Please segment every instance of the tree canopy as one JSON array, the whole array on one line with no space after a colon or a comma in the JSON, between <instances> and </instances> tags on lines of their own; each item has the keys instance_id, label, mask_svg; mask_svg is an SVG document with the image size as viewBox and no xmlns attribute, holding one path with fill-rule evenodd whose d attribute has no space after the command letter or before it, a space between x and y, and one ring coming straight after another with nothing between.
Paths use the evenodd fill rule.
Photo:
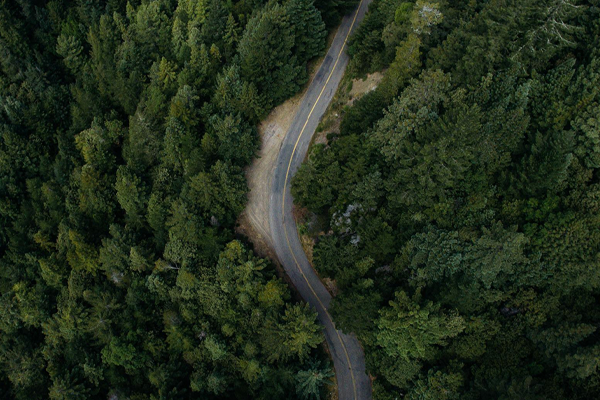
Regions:
<instances>
[{"instance_id":1,"label":"tree canopy","mask_svg":"<svg viewBox=\"0 0 600 400\"><path fill-rule=\"evenodd\" d=\"M331 368L319 346L324 340L313 310L292 300L289 288L278 278L272 265L254 254L232 230L245 205L247 189L243 169L254 158L258 143L256 124L273 107L297 92L307 78L307 62L323 53L326 33L356 1L270 0L97 0L47 1L0 1L0 288L0 398L15 399L49 398L54 399L259 399L320 397L331 378Z\"/></svg>"},{"instance_id":2,"label":"tree canopy","mask_svg":"<svg viewBox=\"0 0 600 400\"><path fill-rule=\"evenodd\" d=\"M368 371L374 378L374 399L586 399L600 396L599 370L600 276L597 197L599 181L597 107L600 95L597 78L600 10L596 1L573 0L481 1L430 1L374 0L365 19L349 42L351 73L353 77L385 68L383 83L344 110L339 133L328 133L328 143L315 145L293 181L292 192L297 203L326 221L314 249L314 268L335 282L338 294L332 301L333 317L343 331L356 333L365 347Z\"/></svg>"}]
</instances>

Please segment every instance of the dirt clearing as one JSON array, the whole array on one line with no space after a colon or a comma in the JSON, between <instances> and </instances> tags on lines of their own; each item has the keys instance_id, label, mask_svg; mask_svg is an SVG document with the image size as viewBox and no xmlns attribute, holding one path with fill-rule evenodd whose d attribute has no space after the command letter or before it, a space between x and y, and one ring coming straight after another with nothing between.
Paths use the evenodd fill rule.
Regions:
<instances>
[{"instance_id":1,"label":"dirt clearing","mask_svg":"<svg viewBox=\"0 0 600 400\"><path fill-rule=\"evenodd\" d=\"M366 93L375 89L376 89L383 76L382 72L375 72L375 73L367 75L364 80L358 79L354 79L352 82L352 88L349 93L350 97L350 105L356 100Z\"/></svg>"},{"instance_id":2,"label":"dirt clearing","mask_svg":"<svg viewBox=\"0 0 600 400\"><path fill-rule=\"evenodd\" d=\"M324 115L317 131L313 138L313 143L318 143L327 144L326 137L328 133L340 134L340 124L342 119L344 108L352 105L357 100L365 94L377 88L383 77L385 71L369 74L363 79L350 79L346 77L343 79L334 98Z\"/></svg>"},{"instance_id":3,"label":"dirt clearing","mask_svg":"<svg viewBox=\"0 0 600 400\"><path fill-rule=\"evenodd\" d=\"M261 143L259 153L250 166L246 169L246 176L249 186L248 203L245 210L239 217L237 231L247 237L253 243L258 255L275 259L275 255L271 249L269 219L269 199L270 187L279 150L303 97L303 92L274 109L269 115L258 127Z\"/></svg>"}]
</instances>

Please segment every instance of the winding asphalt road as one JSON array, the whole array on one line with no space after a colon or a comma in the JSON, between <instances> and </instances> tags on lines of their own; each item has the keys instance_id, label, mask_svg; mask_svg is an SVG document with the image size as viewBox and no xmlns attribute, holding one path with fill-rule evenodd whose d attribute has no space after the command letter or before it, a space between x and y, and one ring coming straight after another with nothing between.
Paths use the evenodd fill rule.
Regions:
<instances>
[{"instance_id":1,"label":"winding asphalt road","mask_svg":"<svg viewBox=\"0 0 600 400\"><path fill-rule=\"evenodd\" d=\"M345 50L349 35L363 18L372 0L362 0L356 11L352 14L345 17L323 62L315 77L311 83L280 149L271 187L269 215L272 243L280 262L305 301L317 311L319 320L324 327L325 335L333 360L337 380L339 400L358 400L371 399L371 383L365 371L364 352L355 336L347 335L336 329L328 309L332 297L322 284L307 259L300 242L292 212L293 200L290 191L290 181L306 156L309 144L321 118L333 97L341 80L349 60Z\"/></svg>"}]
</instances>

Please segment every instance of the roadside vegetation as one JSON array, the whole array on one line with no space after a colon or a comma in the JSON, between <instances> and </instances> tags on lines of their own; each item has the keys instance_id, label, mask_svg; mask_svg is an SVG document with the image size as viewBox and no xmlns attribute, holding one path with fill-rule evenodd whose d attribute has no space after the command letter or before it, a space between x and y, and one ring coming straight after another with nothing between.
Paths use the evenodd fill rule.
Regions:
<instances>
[{"instance_id":1,"label":"roadside vegetation","mask_svg":"<svg viewBox=\"0 0 600 400\"><path fill-rule=\"evenodd\" d=\"M365 19L349 43L351 77L386 70L380 85L345 109L338 131L329 132L327 144L314 144L307 159L293 180L292 192L297 203L324 220L312 259L320 276L335 280L338 293L332 303L332 314L339 329L356 334L365 348L368 372L374 377L374 399L588 399L600 397L600 174L600 3L596 0L542 0L430 1L374 0Z\"/></svg>"}]
</instances>

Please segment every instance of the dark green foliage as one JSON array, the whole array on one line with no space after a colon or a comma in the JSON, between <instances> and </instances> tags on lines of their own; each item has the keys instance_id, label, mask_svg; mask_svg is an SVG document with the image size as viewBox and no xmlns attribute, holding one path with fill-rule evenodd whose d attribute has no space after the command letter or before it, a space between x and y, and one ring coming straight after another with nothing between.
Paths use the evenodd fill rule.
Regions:
<instances>
[{"instance_id":1,"label":"dark green foliage","mask_svg":"<svg viewBox=\"0 0 600 400\"><path fill-rule=\"evenodd\" d=\"M600 396L599 366L600 226L597 104L600 93L598 82L598 4L594 1L418 1L410 3L381 0L372 3L370 14L351 41L352 73L357 74L389 66L382 83L344 112L339 135L328 134L328 143L315 145L293 181L292 192L299 203L329 222L314 249L314 264L323 276L334 279L338 292L332 303L332 316L344 331L356 333L365 347L368 371L375 376L374 397L380 399L586 399Z\"/></svg>"},{"instance_id":2,"label":"dark green foliage","mask_svg":"<svg viewBox=\"0 0 600 400\"><path fill-rule=\"evenodd\" d=\"M299 65L297 57L291 53L295 43L295 38L290 27L290 20L284 7L278 4L273 4L254 16L249 22L239 45L240 69L242 77L254 83L259 90L270 93L271 104L277 104L296 91L306 78L305 70Z\"/></svg>"},{"instance_id":3,"label":"dark green foliage","mask_svg":"<svg viewBox=\"0 0 600 400\"><path fill-rule=\"evenodd\" d=\"M372 128L374 123L380 119L383 115L383 111L387 103L385 96L383 95L381 91L371 91L362 96L353 106L346 111L341 123L340 130L342 135L355 134L359 134L367 131Z\"/></svg>"},{"instance_id":4,"label":"dark green foliage","mask_svg":"<svg viewBox=\"0 0 600 400\"><path fill-rule=\"evenodd\" d=\"M307 74L305 65L306 61L317 55L324 46L325 28L317 11L314 7L311 0L289 0L283 5L271 3L257 14L249 21L245 31L239 42L240 70L243 78L256 85L259 91L269 93L267 105L272 106L280 103L298 90L300 86L306 82Z\"/></svg>"},{"instance_id":5,"label":"dark green foliage","mask_svg":"<svg viewBox=\"0 0 600 400\"><path fill-rule=\"evenodd\" d=\"M292 29L295 39L295 45L292 52L297 56L300 63L302 64L320 54L325 45L325 41L326 35L325 26L320 13L314 6L314 0L289 0L286 4L288 14L292 25Z\"/></svg>"},{"instance_id":6,"label":"dark green foliage","mask_svg":"<svg viewBox=\"0 0 600 400\"><path fill-rule=\"evenodd\" d=\"M340 19L343 16L350 12L361 0L313 0L316 8L321 12L323 20L328 27L334 26Z\"/></svg>"},{"instance_id":7,"label":"dark green foliage","mask_svg":"<svg viewBox=\"0 0 600 400\"><path fill-rule=\"evenodd\" d=\"M256 124L273 106L295 93L306 79L306 63L324 50L325 29L321 15L310 0L267 2L263 0L29 1L0 1L0 264L0 398L13 399L195 399L300 398L320 394L332 375L317 347L323 338L313 310L291 301L289 290L276 276L273 267L234 239L233 226L246 201L247 188L243 170L254 157L258 142ZM253 64L257 51L265 64ZM337 12L340 2L325 2Z\"/></svg>"}]
</instances>

